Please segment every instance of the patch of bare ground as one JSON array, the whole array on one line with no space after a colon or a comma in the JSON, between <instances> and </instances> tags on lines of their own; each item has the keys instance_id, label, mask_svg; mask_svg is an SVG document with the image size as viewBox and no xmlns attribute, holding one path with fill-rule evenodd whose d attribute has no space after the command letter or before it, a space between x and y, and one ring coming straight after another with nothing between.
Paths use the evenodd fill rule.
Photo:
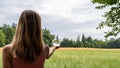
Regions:
<instances>
[{"instance_id":1,"label":"patch of bare ground","mask_svg":"<svg viewBox=\"0 0 120 68\"><path fill-rule=\"evenodd\" d=\"M120 48L113 49L105 48L60 48L57 50L120 50Z\"/></svg>"},{"instance_id":2,"label":"patch of bare ground","mask_svg":"<svg viewBox=\"0 0 120 68\"><path fill-rule=\"evenodd\" d=\"M2 53L2 48L0 48L0 53Z\"/></svg>"}]
</instances>

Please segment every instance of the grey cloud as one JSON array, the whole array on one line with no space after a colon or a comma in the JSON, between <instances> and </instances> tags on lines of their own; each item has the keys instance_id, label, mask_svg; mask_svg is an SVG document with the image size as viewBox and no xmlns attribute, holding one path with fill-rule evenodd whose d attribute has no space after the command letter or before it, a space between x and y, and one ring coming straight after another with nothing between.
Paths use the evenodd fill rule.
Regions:
<instances>
[{"instance_id":1,"label":"grey cloud","mask_svg":"<svg viewBox=\"0 0 120 68\"><path fill-rule=\"evenodd\" d=\"M58 18L53 16L47 15L40 15L42 16L42 20L43 28L47 28L51 30L50 31L54 34L59 35L62 39L63 37L72 38L74 39L78 36L76 35L80 35L85 34L87 36L91 36L95 38L99 37L98 39L103 39L104 37L103 33L99 34L98 32L97 34L93 32L87 32L92 29L93 30L94 28L95 30L98 24L97 22L99 22L95 20L91 21L87 21L83 23L75 23L71 20L70 19ZM74 32L74 30L84 30L87 29L89 30L82 32L83 31L79 32ZM101 37L98 36L100 35Z\"/></svg>"},{"instance_id":2,"label":"grey cloud","mask_svg":"<svg viewBox=\"0 0 120 68\"><path fill-rule=\"evenodd\" d=\"M0 0L0 7L4 7L2 8L6 7L5 8L9 7L13 7L22 8L34 7L34 5L38 4L42 4L42 1L44 0L37 0L33 2L30 2L30 0L23 0L25 1L17 0L7 0L7 3L6 0Z\"/></svg>"},{"instance_id":3,"label":"grey cloud","mask_svg":"<svg viewBox=\"0 0 120 68\"><path fill-rule=\"evenodd\" d=\"M17 22L19 17L19 16L24 9L33 9L39 7L40 9L40 5L38 4L41 4L43 0L37 0L33 2L30 3L30 0L20 1L22 0L6 0L8 1L4 0L0 0L0 25L5 24L3 23L9 24L13 22ZM36 5L37 4L39 5Z\"/></svg>"}]
</instances>

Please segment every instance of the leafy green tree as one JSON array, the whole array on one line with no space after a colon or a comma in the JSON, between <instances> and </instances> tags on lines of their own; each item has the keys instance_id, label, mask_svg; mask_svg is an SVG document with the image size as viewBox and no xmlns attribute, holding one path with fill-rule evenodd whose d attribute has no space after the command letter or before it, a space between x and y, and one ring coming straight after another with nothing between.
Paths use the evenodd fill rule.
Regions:
<instances>
[{"instance_id":1,"label":"leafy green tree","mask_svg":"<svg viewBox=\"0 0 120 68\"><path fill-rule=\"evenodd\" d=\"M95 7L98 9L102 9L106 7L109 7L111 9L107 12L104 12L106 13L102 16L106 19L100 23L97 28L97 29L101 29L105 27L106 26L112 29L110 30L106 32L105 31L106 35L105 37L112 36L117 36L120 32L120 0L92 0L93 4L97 4L96 3L100 5Z\"/></svg>"},{"instance_id":2,"label":"leafy green tree","mask_svg":"<svg viewBox=\"0 0 120 68\"><path fill-rule=\"evenodd\" d=\"M107 41L107 48L113 48L114 43L115 39L113 38L111 38L111 39Z\"/></svg>"},{"instance_id":3,"label":"leafy green tree","mask_svg":"<svg viewBox=\"0 0 120 68\"><path fill-rule=\"evenodd\" d=\"M12 28L11 26L4 24L3 25L2 30L5 35L6 39L5 40L5 44L9 44L12 40L15 32L15 28Z\"/></svg>"},{"instance_id":4,"label":"leafy green tree","mask_svg":"<svg viewBox=\"0 0 120 68\"><path fill-rule=\"evenodd\" d=\"M71 44L68 42L70 42L68 38L63 38L63 40L62 40L60 45L62 46L60 47L70 47Z\"/></svg>"},{"instance_id":5,"label":"leafy green tree","mask_svg":"<svg viewBox=\"0 0 120 68\"><path fill-rule=\"evenodd\" d=\"M13 22L12 25L13 28L16 28L17 24Z\"/></svg>"},{"instance_id":6,"label":"leafy green tree","mask_svg":"<svg viewBox=\"0 0 120 68\"><path fill-rule=\"evenodd\" d=\"M87 42L86 46L88 47L92 47L93 46L92 41L93 43L93 39L90 37L89 36L86 40Z\"/></svg>"},{"instance_id":7,"label":"leafy green tree","mask_svg":"<svg viewBox=\"0 0 120 68\"><path fill-rule=\"evenodd\" d=\"M52 46L52 40L54 39L54 35L52 34L51 33L46 27L44 30L43 28L43 37L45 44L50 45L48 46Z\"/></svg>"},{"instance_id":8,"label":"leafy green tree","mask_svg":"<svg viewBox=\"0 0 120 68\"><path fill-rule=\"evenodd\" d=\"M94 48L107 48L107 42L105 41L94 39L93 43L94 41Z\"/></svg>"},{"instance_id":9,"label":"leafy green tree","mask_svg":"<svg viewBox=\"0 0 120 68\"><path fill-rule=\"evenodd\" d=\"M92 44L91 46L91 42L87 41L85 41L86 47L90 47L91 48Z\"/></svg>"},{"instance_id":10,"label":"leafy green tree","mask_svg":"<svg viewBox=\"0 0 120 68\"><path fill-rule=\"evenodd\" d=\"M63 38L63 40L62 40L60 45L62 46L60 47L78 47L75 45L76 43L74 40L70 39L70 40L67 38Z\"/></svg>"},{"instance_id":11,"label":"leafy green tree","mask_svg":"<svg viewBox=\"0 0 120 68\"><path fill-rule=\"evenodd\" d=\"M0 30L0 47L4 46L5 44L5 36L1 29Z\"/></svg>"},{"instance_id":12,"label":"leafy green tree","mask_svg":"<svg viewBox=\"0 0 120 68\"><path fill-rule=\"evenodd\" d=\"M120 38L117 38L114 42L114 46L113 44L114 48L120 48Z\"/></svg>"},{"instance_id":13,"label":"leafy green tree","mask_svg":"<svg viewBox=\"0 0 120 68\"><path fill-rule=\"evenodd\" d=\"M69 43L68 47L77 47L75 45L75 41L72 39L71 39L67 42Z\"/></svg>"},{"instance_id":14,"label":"leafy green tree","mask_svg":"<svg viewBox=\"0 0 120 68\"><path fill-rule=\"evenodd\" d=\"M107 48L120 48L120 38L114 39L115 38L111 38L108 42L107 46L109 47Z\"/></svg>"},{"instance_id":15,"label":"leafy green tree","mask_svg":"<svg viewBox=\"0 0 120 68\"><path fill-rule=\"evenodd\" d=\"M86 39L84 35L83 33L82 38L83 47L85 47L85 43Z\"/></svg>"},{"instance_id":16,"label":"leafy green tree","mask_svg":"<svg viewBox=\"0 0 120 68\"><path fill-rule=\"evenodd\" d=\"M93 41L91 37L89 37L88 36L87 41L92 42Z\"/></svg>"},{"instance_id":17,"label":"leafy green tree","mask_svg":"<svg viewBox=\"0 0 120 68\"><path fill-rule=\"evenodd\" d=\"M83 45L81 41L80 40L80 36L78 34L78 37L77 37L75 46L78 47L83 47Z\"/></svg>"}]
</instances>

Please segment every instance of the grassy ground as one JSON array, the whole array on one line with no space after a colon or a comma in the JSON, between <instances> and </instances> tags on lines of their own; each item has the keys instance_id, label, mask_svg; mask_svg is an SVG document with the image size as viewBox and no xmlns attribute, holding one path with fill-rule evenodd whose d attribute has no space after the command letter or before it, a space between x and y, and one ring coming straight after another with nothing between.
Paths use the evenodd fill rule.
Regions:
<instances>
[{"instance_id":1,"label":"grassy ground","mask_svg":"<svg viewBox=\"0 0 120 68\"><path fill-rule=\"evenodd\" d=\"M62 50L57 50L54 54L50 59L46 60L45 64L45 68L120 68L120 63L119 65L120 61L120 50L109 50L99 49L101 50L97 49L75 49L77 50L73 49L74 50L66 49L60 49ZM0 56L0 68L1 68L1 54Z\"/></svg>"},{"instance_id":2,"label":"grassy ground","mask_svg":"<svg viewBox=\"0 0 120 68\"><path fill-rule=\"evenodd\" d=\"M103 50L62 50L62 51L60 50L56 51L54 55L48 60L46 61L45 68L120 68L120 63L119 65L120 61L120 57L119 59L120 55L120 50L105 50L101 49Z\"/></svg>"}]
</instances>

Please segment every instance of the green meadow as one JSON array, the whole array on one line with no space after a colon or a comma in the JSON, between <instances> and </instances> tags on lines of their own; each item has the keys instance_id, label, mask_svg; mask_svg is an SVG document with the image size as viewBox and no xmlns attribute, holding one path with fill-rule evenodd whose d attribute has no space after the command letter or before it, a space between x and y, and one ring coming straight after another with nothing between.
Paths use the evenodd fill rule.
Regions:
<instances>
[{"instance_id":1,"label":"green meadow","mask_svg":"<svg viewBox=\"0 0 120 68\"><path fill-rule=\"evenodd\" d=\"M45 64L45 68L120 68L120 50L108 50L104 49L106 50L57 50L54 54L50 59L46 60ZM0 68L2 68L1 55L0 53Z\"/></svg>"},{"instance_id":2,"label":"green meadow","mask_svg":"<svg viewBox=\"0 0 120 68\"><path fill-rule=\"evenodd\" d=\"M54 55L48 60L47 60L45 64L45 68L120 68L120 50L68 50L70 51L66 50L62 51L58 50L59 51L56 51Z\"/></svg>"}]
</instances>

